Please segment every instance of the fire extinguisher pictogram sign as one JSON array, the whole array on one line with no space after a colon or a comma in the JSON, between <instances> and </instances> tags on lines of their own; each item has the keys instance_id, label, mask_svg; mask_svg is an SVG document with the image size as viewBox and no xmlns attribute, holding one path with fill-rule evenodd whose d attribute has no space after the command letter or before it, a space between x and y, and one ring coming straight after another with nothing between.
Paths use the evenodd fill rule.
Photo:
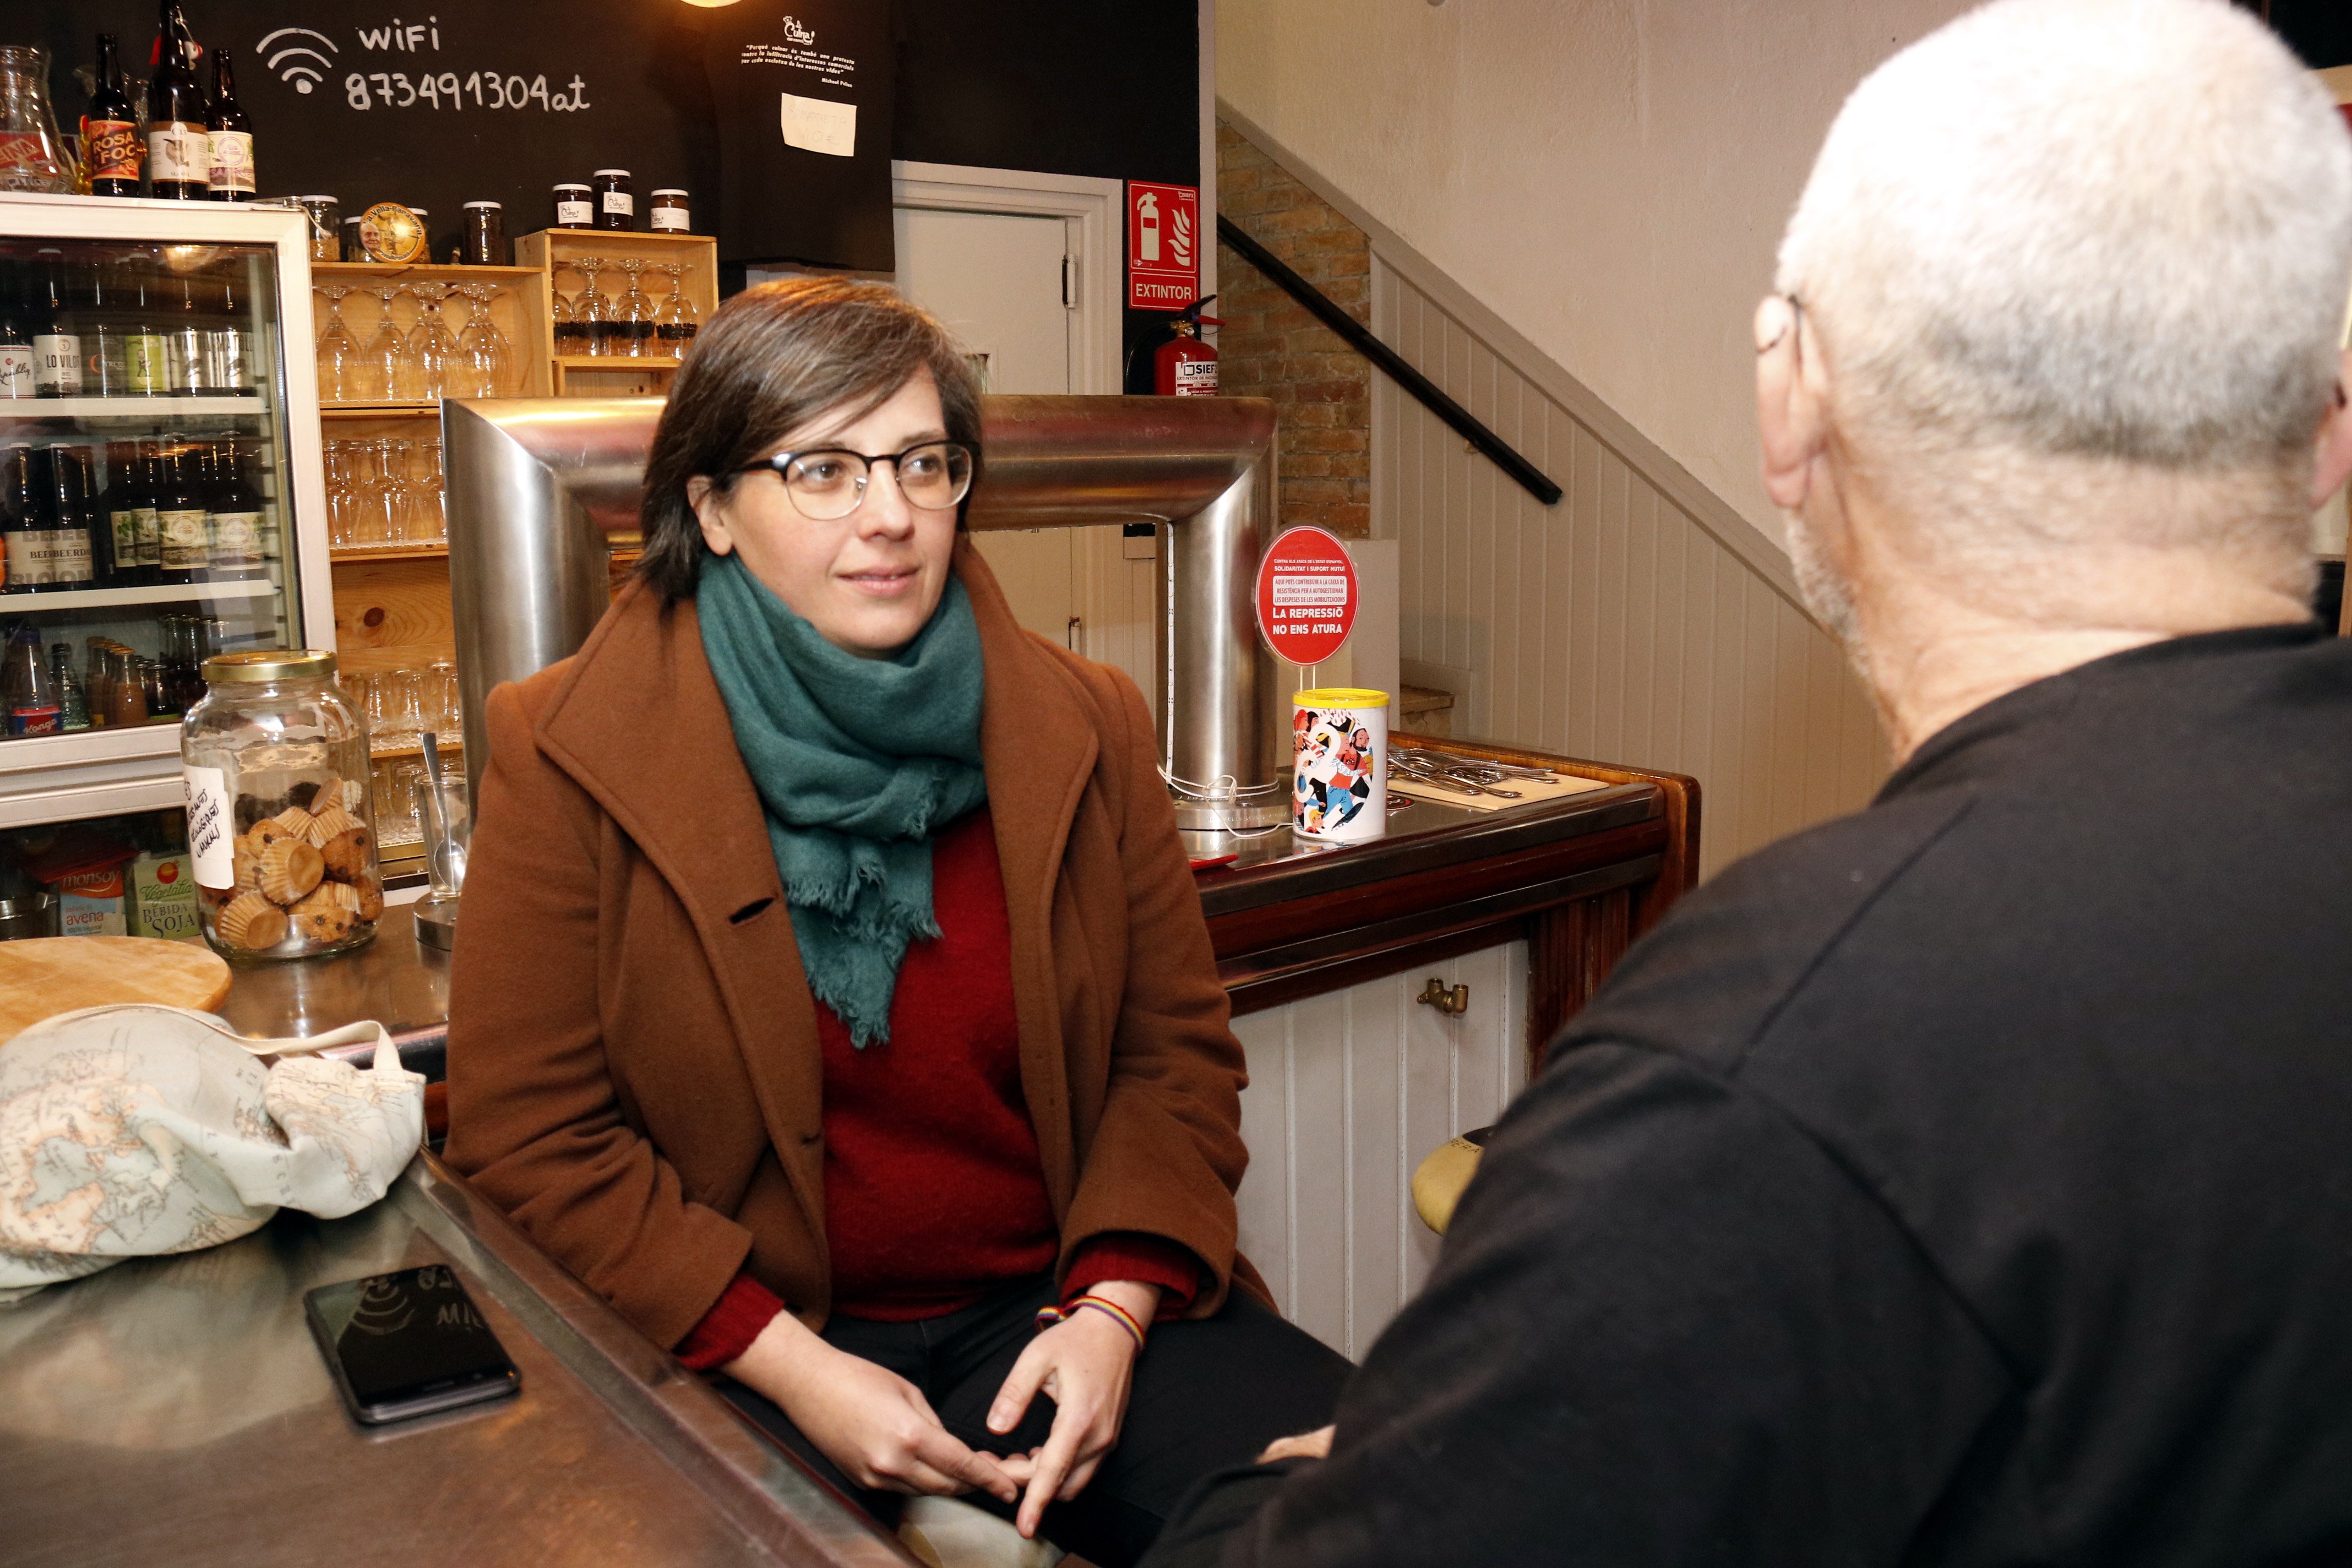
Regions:
<instances>
[{"instance_id":1,"label":"fire extinguisher pictogram sign","mask_svg":"<svg viewBox=\"0 0 2352 1568\"><path fill-rule=\"evenodd\" d=\"M1199 190L1195 187L1130 181L1128 185L1128 266L1130 308L1177 312L1194 302L1199 291L1201 229Z\"/></svg>"}]
</instances>

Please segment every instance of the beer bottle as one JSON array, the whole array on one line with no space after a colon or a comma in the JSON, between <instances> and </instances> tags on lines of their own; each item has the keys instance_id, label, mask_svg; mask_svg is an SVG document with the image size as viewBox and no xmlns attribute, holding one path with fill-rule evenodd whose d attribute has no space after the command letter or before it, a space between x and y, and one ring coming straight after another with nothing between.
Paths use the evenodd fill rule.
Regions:
<instances>
[{"instance_id":1,"label":"beer bottle","mask_svg":"<svg viewBox=\"0 0 2352 1568\"><path fill-rule=\"evenodd\" d=\"M122 339L125 390L132 395L163 395L172 390L164 335L152 315L148 293L148 272L135 268L131 279L131 318L124 326Z\"/></svg>"},{"instance_id":2,"label":"beer bottle","mask_svg":"<svg viewBox=\"0 0 2352 1568\"><path fill-rule=\"evenodd\" d=\"M211 379L213 345L211 330L198 299L194 278L184 276L181 280L182 300L172 322L163 331L169 391L181 395L204 395L214 389Z\"/></svg>"},{"instance_id":3,"label":"beer bottle","mask_svg":"<svg viewBox=\"0 0 2352 1568\"><path fill-rule=\"evenodd\" d=\"M109 586L133 586L144 582L140 556L142 482L141 461L135 442L120 442L110 445L107 462L108 484L98 510L100 521L98 569L100 579Z\"/></svg>"},{"instance_id":4,"label":"beer bottle","mask_svg":"<svg viewBox=\"0 0 2352 1568\"><path fill-rule=\"evenodd\" d=\"M152 75L147 89L149 173L152 196L159 199L205 200L209 195L210 144L205 92L192 68L193 45L178 0L162 0Z\"/></svg>"},{"instance_id":5,"label":"beer bottle","mask_svg":"<svg viewBox=\"0 0 2352 1568\"><path fill-rule=\"evenodd\" d=\"M96 520L91 501L89 451L84 447L58 445L50 448L51 479L55 499L50 516L49 563L51 586L59 590L89 589L95 586L93 540Z\"/></svg>"},{"instance_id":6,"label":"beer bottle","mask_svg":"<svg viewBox=\"0 0 2352 1568\"><path fill-rule=\"evenodd\" d=\"M12 270L0 267L0 400L32 397L36 395L36 353L20 319L19 276Z\"/></svg>"},{"instance_id":7,"label":"beer bottle","mask_svg":"<svg viewBox=\"0 0 2352 1568\"><path fill-rule=\"evenodd\" d=\"M215 447L215 485L212 500L212 574L215 580L242 581L261 578L264 567L263 524L265 507L261 497L244 480L236 447L233 442Z\"/></svg>"},{"instance_id":8,"label":"beer bottle","mask_svg":"<svg viewBox=\"0 0 2352 1568\"><path fill-rule=\"evenodd\" d=\"M164 461L164 474L156 500L160 542L159 582L168 584L187 584L198 581L210 563L210 545L207 530L209 509L194 472L194 445L173 437L173 448Z\"/></svg>"},{"instance_id":9,"label":"beer bottle","mask_svg":"<svg viewBox=\"0 0 2352 1568\"><path fill-rule=\"evenodd\" d=\"M79 331L68 313L65 300L65 262L60 252L44 251L47 264L43 269L44 297L37 302L33 343L36 395L43 397L71 397L82 395L83 355Z\"/></svg>"},{"instance_id":10,"label":"beer bottle","mask_svg":"<svg viewBox=\"0 0 2352 1568\"><path fill-rule=\"evenodd\" d=\"M97 34L96 86L90 100L84 134L85 163L89 170L91 194L101 196L131 197L140 196L142 160L135 110L124 88L117 57L117 39L112 33Z\"/></svg>"},{"instance_id":11,"label":"beer bottle","mask_svg":"<svg viewBox=\"0 0 2352 1568\"><path fill-rule=\"evenodd\" d=\"M20 559L29 562L30 542L19 544L17 535L30 529L34 507L31 448L20 445L0 448L0 587L11 593L33 591L29 580L20 576L16 564Z\"/></svg>"},{"instance_id":12,"label":"beer bottle","mask_svg":"<svg viewBox=\"0 0 2352 1568\"><path fill-rule=\"evenodd\" d=\"M209 195L214 201L249 202L256 195L256 170L249 121L236 98L229 49L216 45L213 51L214 68L212 100L207 122L209 147Z\"/></svg>"},{"instance_id":13,"label":"beer bottle","mask_svg":"<svg viewBox=\"0 0 2352 1568\"><path fill-rule=\"evenodd\" d=\"M50 455L46 447L18 447L9 450L5 482L8 501L5 523L0 523L0 542L5 544L7 589L12 593L40 593L51 587L50 556L54 492Z\"/></svg>"},{"instance_id":14,"label":"beer bottle","mask_svg":"<svg viewBox=\"0 0 2352 1568\"><path fill-rule=\"evenodd\" d=\"M164 462L162 443L145 441L142 446L136 470L141 487L137 513L139 531L138 546L139 581L146 585L161 582L161 531L159 500L163 486Z\"/></svg>"},{"instance_id":15,"label":"beer bottle","mask_svg":"<svg viewBox=\"0 0 2352 1568\"><path fill-rule=\"evenodd\" d=\"M123 330L116 318L122 310L126 298L117 268L102 260L91 267L88 280L88 307L78 321L82 358L82 393L89 397L113 397L127 394L123 360Z\"/></svg>"}]
</instances>

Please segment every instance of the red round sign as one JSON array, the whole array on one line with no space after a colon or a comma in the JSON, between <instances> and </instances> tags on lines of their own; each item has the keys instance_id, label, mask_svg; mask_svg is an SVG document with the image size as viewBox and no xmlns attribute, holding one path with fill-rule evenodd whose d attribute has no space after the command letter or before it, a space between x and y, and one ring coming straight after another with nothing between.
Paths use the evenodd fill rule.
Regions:
<instances>
[{"instance_id":1,"label":"red round sign","mask_svg":"<svg viewBox=\"0 0 2352 1568\"><path fill-rule=\"evenodd\" d=\"M1260 630L1276 655L1297 666L1317 665L1335 655L1349 637L1360 603L1359 585L1350 557L1339 539L1320 528L1301 525L1283 532L1266 552L1257 573L1255 598Z\"/></svg>"}]
</instances>

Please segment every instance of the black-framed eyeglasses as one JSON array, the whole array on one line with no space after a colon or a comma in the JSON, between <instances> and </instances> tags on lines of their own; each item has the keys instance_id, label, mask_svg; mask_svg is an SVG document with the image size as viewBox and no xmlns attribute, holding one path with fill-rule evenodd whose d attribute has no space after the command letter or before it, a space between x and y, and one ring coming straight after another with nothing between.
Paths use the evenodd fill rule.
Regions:
<instances>
[{"instance_id":1,"label":"black-framed eyeglasses","mask_svg":"<svg viewBox=\"0 0 2352 1568\"><path fill-rule=\"evenodd\" d=\"M934 441L917 444L895 454L864 454L840 447L777 453L733 471L739 473L771 471L777 473L794 509L811 521L837 521L853 513L860 506L875 464L891 464L899 490L911 507L939 511L957 506L969 493L975 468L971 449L955 441Z\"/></svg>"}]
</instances>

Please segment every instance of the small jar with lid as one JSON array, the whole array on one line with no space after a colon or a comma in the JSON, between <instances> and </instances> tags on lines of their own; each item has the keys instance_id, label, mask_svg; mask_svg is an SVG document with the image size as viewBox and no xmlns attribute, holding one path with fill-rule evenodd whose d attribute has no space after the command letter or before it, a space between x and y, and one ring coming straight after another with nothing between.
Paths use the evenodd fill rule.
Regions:
<instances>
[{"instance_id":1,"label":"small jar with lid","mask_svg":"<svg viewBox=\"0 0 2352 1568\"><path fill-rule=\"evenodd\" d=\"M651 195L649 215L651 229L656 232L689 233L691 228L688 193L682 189L666 188L654 191Z\"/></svg>"},{"instance_id":2,"label":"small jar with lid","mask_svg":"<svg viewBox=\"0 0 2352 1568\"><path fill-rule=\"evenodd\" d=\"M370 760L365 721L344 698L335 679L336 655L318 650L281 649L216 655L201 667L208 690L182 721L182 752L202 931L215 950L236 961L296 959L349 951L373 940L384 906L368 785Z\"/></svg>"},{"instance_id":3,"label":"small jar with lid","mask_svg":"<svg viewBox=\"0 0 2352 1568\"><path fill-rule=\"evenodd\" d=\"M495 201L470 201L464 204L464 260L471 266L504 266L509 260L503 229L502 204Z\"/></svg>"},{"instance_id":4,"label":"small jar with lid","mask_svg":"<svg viewBox=\"0 0 2352 1568\"><path fill-rule=\"evenodd\" d=\"M606 169L594 172L591 178L596 195L595 227L605 230L632 230L635 226L635 204L630 173L626 170Z\"/></svg>"},{"instance_id":5,"label":"small jar with lid","mask_svg":"<svg viewBox=\"0 0 2352 1568\"><path fill-rule=\"evenodd\" d=\"M553 196L555 214L553 226L562 229L587 229L595 226L593 193L589 185L577 183L563 183L553 185Z\"/></svg>"}]
</instances>

